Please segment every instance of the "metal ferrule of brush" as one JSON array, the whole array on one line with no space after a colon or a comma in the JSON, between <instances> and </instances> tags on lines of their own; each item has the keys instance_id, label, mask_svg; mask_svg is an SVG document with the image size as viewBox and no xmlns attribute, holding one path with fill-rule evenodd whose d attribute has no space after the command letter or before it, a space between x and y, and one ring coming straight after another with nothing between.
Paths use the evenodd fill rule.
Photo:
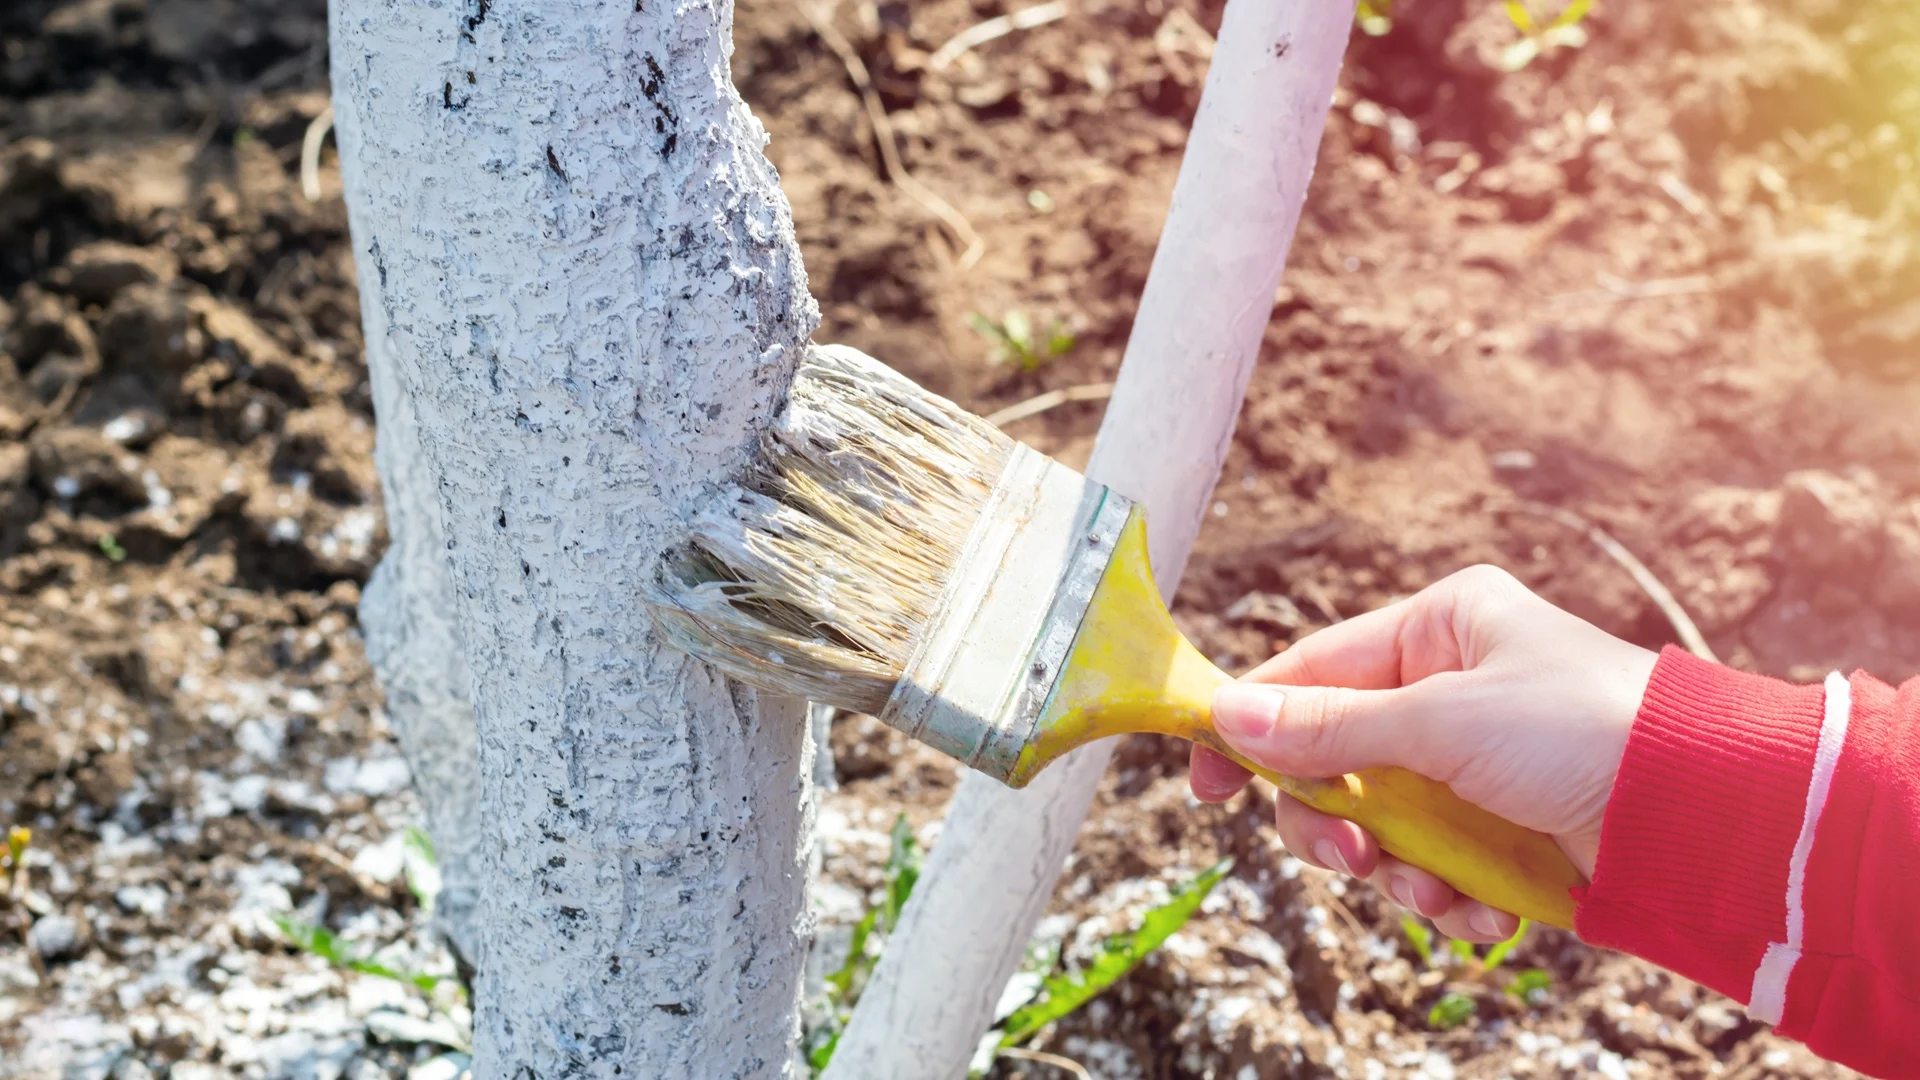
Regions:
<instances>
[{"instance_id":1,"label":"metal ferrule of brush","mask_svg":"<svg viewBox=\"0 0 1920 1080\"><path fill-rule=\"evenodd\" d=\"M981 771L1006 782L1044 710L1133 505L1130 500L1023 445L1016 445L965 545L959 561L879 720Z\"/></svg>"}]
</instances>

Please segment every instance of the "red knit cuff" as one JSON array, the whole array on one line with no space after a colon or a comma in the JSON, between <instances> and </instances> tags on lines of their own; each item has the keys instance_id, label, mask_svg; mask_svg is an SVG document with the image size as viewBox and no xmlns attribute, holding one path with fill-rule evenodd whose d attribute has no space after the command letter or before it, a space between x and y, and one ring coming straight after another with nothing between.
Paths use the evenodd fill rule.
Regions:
<instances>
[{"instance_id":1,"label":"red knit cuff","mask_svg":"<svg viewBox=\"0 0 1920 1080\"><path fill-rule=\"evenodd\" d=\"M1671 647L1662 653L1635 721L1606 812L1593 882L1576 893L1576 931L1591 944L1633 953L1744 1002L1768 943L1784 940L1789 863L1802 823L1825 699L1820 686L1797 686L1708 663Z\"/></svg>"}]
</instances>

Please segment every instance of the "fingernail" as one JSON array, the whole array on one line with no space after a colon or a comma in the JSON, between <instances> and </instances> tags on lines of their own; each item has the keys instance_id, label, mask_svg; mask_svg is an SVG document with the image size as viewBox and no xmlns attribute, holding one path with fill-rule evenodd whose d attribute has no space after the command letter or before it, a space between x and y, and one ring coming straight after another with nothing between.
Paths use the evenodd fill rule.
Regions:
<instances>
[{"instance_id":1,"label":"fingernail","mask_svg":"<svg viewBox=\"0 0 1920 1080\"><path fill-rule=\"evenodd\" d=\"M1481 904L1475 904L1468 916L1468 926L1477 933L1491 937L1503 937L1497 918L1493 910Z\"/></svg>"},{"instance_id":2,"label":"fingernail","mask_svg":"<svg viewBox=\"0 0 1920 1080\"><path fill-rule=\"evenodd\" d=\"M1284 700L1283 694L1272 687L1233 683L1223 687L1217 692L1213 702L1213 722L1216 729L1230 741L1257 741L1265 738L1277 723Z\"/></svg>"},{"instance_id":3,"label":"fingernail","mask_svg":"<svg viewBox=\"0 0 1920 1080\"><path fill-rule=\"evenodd\" d=\"M1417 913L1419 910L1416 902L1412 885L1405 877L1396 875L1389 878L1389 891L1398 903L1405 908Z\"/></svg>"},{"instance_id":4,"label":"fingernail","mask_svg":"<svg viewBox=\"0 0 1920 1080\"><path fill-rule=\"evenodd\" d=\"M1335 842L1329 839L1322 839L1312 844L1312 850L1317 860L1324 866L1339 873L1352 876L1352 872Z\"/></svg>"}]
</instances>

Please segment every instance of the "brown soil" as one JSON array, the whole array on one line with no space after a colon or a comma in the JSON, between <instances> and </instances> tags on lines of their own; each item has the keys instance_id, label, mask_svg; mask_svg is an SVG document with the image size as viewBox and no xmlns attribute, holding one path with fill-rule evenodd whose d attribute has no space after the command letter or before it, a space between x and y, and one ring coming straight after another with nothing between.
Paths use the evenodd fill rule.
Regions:
<instances>
[{"instance_id":1,"label":"brown soil","mask_svg":"<svg viewBox=\"0 0 1920 1080\"><path fill-rule=\"evenodd\" d=\"M1211 516L1179 596L1179 618L1222 664L1243 668L1331 619L1369 609L1473 562L1494 561L1608 630L1654 646L1673 630L1631 579L1582 535L1527 508L1541 503L1585 514L1649 563L1733 664L1799 678L1859 665L1891 679L1920 672L1920 301L1920 10L1902 1L1599 5L1589 42L1505 74L1496 63L1515 32L1491 1L1406 0L1390 35L1356 39L1313 189ZM353 624L354 601L382 545L349 245L329 147L321 201L303 199L294 167L303 130L325 104L324 5L314 0L16 0L0 12L0 814L36 828L35 914L73 916L79 938L39 979L17 937L0 946L0 1074L41 1076L53 1038L104 1048L67 1055L68 1075L235 1069L258 1075L387 1075L429 1051L351 1038L316 1058L235 1051L233 1038L182 1019L240 986L307 1016L348 989L256 931L263 867L288 867L284 900L372 942L399 939L418 913L369 852L412 815ZM1160 229L1220 3L1080 3L1068 19L992 42L935 73L928 52L1000 9L993 0L851 5L838 22L872 70L909 167L980 230L986 255L965 272L935 218L890 185L847 73L788 2L743 0L735 76L770 130L830 339L861 346L980 412L1113 376ZM1109 994L1036 1042L1116 1077L1839 1075L1685 982L1543 931L1515 961L1553 973L1545 1002L1528 1007L1454 971L1418 972L1389 908L1283 857L1257 794L1211 809L1186 797L1182 747L1144 737L1126 744L1054 901L1071 943L1125 927L1160 889L1230 852L1240 863L1202 917ZM833 745L843 784L825 810L830 930L875 882L892 814L933 822L955 779L947 763L847 717ZM971 316L1070 326L1075 347L1027 373L997 361ZM1073 462L1089 449L1101 406L1071 403L1011 430ZM1450 985L1481 1000L1479 1018L1445 1034L1428 1029L1425 1010ZM270 1016L248 1034L257 1050L287 1036Z\"/></svg>"}]
</instances>

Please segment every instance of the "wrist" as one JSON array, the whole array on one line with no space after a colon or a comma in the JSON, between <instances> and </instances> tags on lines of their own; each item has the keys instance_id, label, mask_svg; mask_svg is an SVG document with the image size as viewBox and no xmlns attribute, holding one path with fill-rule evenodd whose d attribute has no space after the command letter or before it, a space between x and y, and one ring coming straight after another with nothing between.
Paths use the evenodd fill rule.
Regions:
<instances>
[{"instance_id":1,"label":"wrist","mask_svg":"<svg viewBox=\"0 0 1920 1080\"><path fill-rule=\"evenodd\" d=\"M1763 950L1784 924L1789 854L1799 835L1823 712L1822 688L1796 686L1707 663L1675 648L1662 654L1633 724L1607 809L1593 882L1578 895L1577 930L1591 943L1644 955L1719 991L1743 997Z\"/></svg>"}]
</instances>

